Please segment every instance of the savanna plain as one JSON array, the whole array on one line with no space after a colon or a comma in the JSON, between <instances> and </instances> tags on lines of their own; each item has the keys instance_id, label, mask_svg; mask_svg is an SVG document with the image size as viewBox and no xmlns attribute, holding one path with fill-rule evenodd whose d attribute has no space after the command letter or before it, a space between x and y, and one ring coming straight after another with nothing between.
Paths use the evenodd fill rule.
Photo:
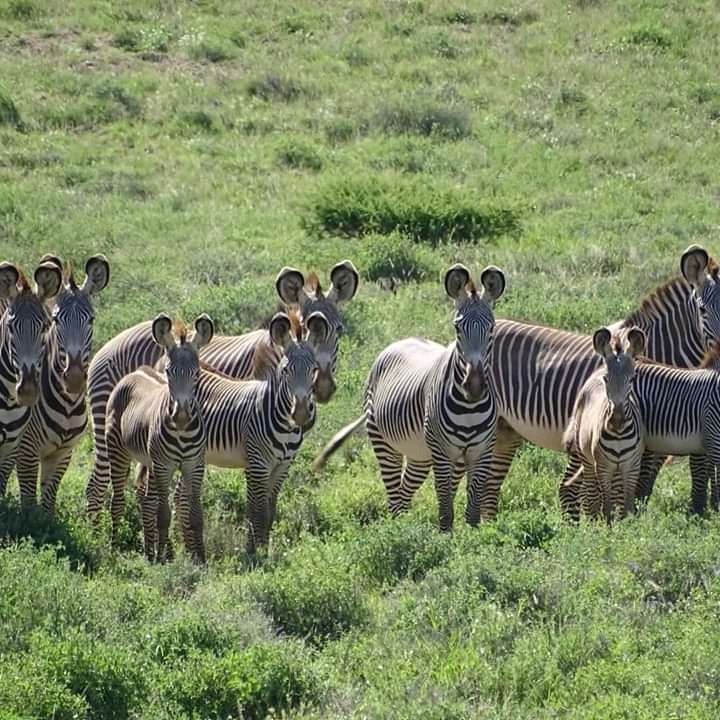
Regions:
<instances>
[{"instance_id":1,"label":"savanna plain","mask_svg":"<svg viewBox=\"0 0 720 720\"><path fill-rule=\"evenodd\" d=\"M445 269L460 260L477 273L490 262L504 269L509 283L495 314L588 333L633 311L648 292L678 273L680 253L694 242L720 255L720 43L720 15L716 1L538 0L300 2L0 0L0 257L32 271L43 252L54 252L82 269L88 255L102 251L111 262L110 284L96 299L95 348L125 328L163 312L189 321L206 311L223 334L241 333L265 323L278 305L273 280L283 265L316 272L326 286L331 265L350 258L362 275L358 294L345 305L336 396L322 407L282 490L268 557L252 568L244 555L245 486L242 472L208 468L203 488L208 564L198 569L183 552L163 566L143 560L138 509L129 490L120 549L110 549L108 522L94 530L85 518L84 490L92 462L92 437L84 436L60 490L56 520L20 511L15 479L0 506L0 718L468 718L716 718L720 712L720 518L688 516L689 476L684 459L663 468L645 513L614 524L564 522L558 507L558 484L565 463L561 454L523 446L502 489L498 520L466 528L461 485L453 534L439 534L432 481L423 485L406 516L389 519L375 459L365 440L354 440L318 474L311 461L333 433L359 415L365 377L376 354L394 339L415 335L450 342L452 307L441 286Z\"/></svg>"}]
</instances>

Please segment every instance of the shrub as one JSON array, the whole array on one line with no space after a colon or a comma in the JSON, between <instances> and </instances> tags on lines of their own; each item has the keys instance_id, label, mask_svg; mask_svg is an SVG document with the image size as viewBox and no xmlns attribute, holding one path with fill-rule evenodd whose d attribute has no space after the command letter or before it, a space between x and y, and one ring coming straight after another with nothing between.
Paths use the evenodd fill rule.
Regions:
<instances>
[{"instance_id":1,"label":"shrub","mask_svg":"<svg viewBox=\"0 0 720 720\"><path fill-rule=\"evenodd\" d=\"M436 263L426 249L415 243L407 236L395 232L385 236L379 236L375 235L364 238L359 250L358 256L359 266L364 269L363 275L370 281L376 281L389 279L402 282L421 281L433 275Z\"/></svg>"},{"instance_id":2,"label":"shrub","mask_svg":"<svg viewBox=\"0 0 720 720\"><path fill-rule=\"evenodd\" d=\"M278 629L285 633L305 638L318 645L338 637L351 628L362 624L367 620L368 610L356 579L349 571L349 565L344 548L323 544L309 537L306 543L288 559L288 564L260 578L254 589L255 596ZM340 557L332 555L339 550Z\"/></svg>"},{"instance_id":3,"label":"shrub","mask_svg":"<svg viewBox=\"0 0 720 720\"><path fill-rule=\"evenodd\" d=\"M392 181L381 176L369 178L353 178L336 181L321 188L311 201L302 222L305 229L313 233L346 236L362 236L372 233L387 235L397 232L407 235L417 241L436 245L443 241L471 242L480 239L519 232L520 216L517 207L492 205L475 196L465 193L429 188L424 184L396 179Z\"/></svg>"},{"instance_id":4,"label":"shrub","mask_svg":"<svg viewBox=\"0 0 720 720\"><path fill-rule=\"evenodd\" d=\"M246 88L249 95L267 101L279 100L285 102L290 102L296 100L303 94L307 94L307 90L298 81L272 73L269 73L261 77L251 80Z\"/></svg>"},{"instance_id":5,"label":"shrub","mask_svg":"<svg viewBox=\"0 0 720 720\"><path fill-rule=\"evenodd\" d=\"M456 140L469 136L472 130L470 115L468 111L462 108L440 106L421 100L411 98L398 104L386 104L381 107L372 118L369 123L371 127L376 127L387 133L404 134L415 134L427 136L435 136L451 140Z\"/></svg>"},{"instance_id":6,"label":"shrub","mask_svg":"<svg viewBox=\"0 0 720 720\"><path fill-rule=\"evenodd\" d=\"M234 651L220 658L204 653L198 653L177 668L166 691L168 701L176 705L179 711L188 717L218 718L239 717L250 719L265 718L272 711L283 711L318 700L319 685L308 664L308 659L299 644L287 642L257 643L242 652Z\"/></svg>"},{"instance_id":7,"label":"shrub","mask_svg":"<svg viewBox=\"0 0 720 720\"><path fill-rule=\"evenodd\" d=\"M0 86L0 125L5 125L14 127L17 129L21 129L23 125L19 112L12 99L2 86Z\"/></svg>"},{"instance_id":8,"label":"shrub","mask_svg":"<svg viewBox=\"0 0 720 720\"><path fill-rule=\"evenodd\" d=\"M277 162L281 166L296 169L304 169L317 172L322 169L323 162L316 147L311 144L291 139L288 139L281 142L276 151Z\"/></svg>"}]
</instances>

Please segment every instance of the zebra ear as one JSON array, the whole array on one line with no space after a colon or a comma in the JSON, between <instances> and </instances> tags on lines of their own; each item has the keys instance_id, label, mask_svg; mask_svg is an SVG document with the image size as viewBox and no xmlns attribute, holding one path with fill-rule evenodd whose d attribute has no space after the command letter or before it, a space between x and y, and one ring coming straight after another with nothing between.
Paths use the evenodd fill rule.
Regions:
<instances>
[{"instance_id":1,"label":"zebra ear","mask_svg":"<svg viewBox=\"0 0 720 720\"><path fill-rule=\"evenodd\" d=\"M335 303L344 302L353 298L357 290L359 282L359 275L355 267L352 262L347 260L338 263L331 269L330 274L331 285L327 294L327 298Z\"/></svg>"},{"instance_id":2,"label":"zebra ear","mask_svg":"<svg viewBox=\"0 0 720 720\"><path fill-rule=\"evenodd\" d=\"M168 350L175 346L175 340L172 334L172 323L171 318L167 315L161 312L154 320L152 324L152 332L153 338L158 345Z\"/></svg>"},{"instance_id":3,"label":"zebra ear","mask_svg":"<svg viewBox=\"0 0 720 720\"><path fill-rule=\"evenodd\" d=\"M502 295L505 289L506 283L504 272L495 266L491 265L483 270L480 277L480 282L484 288L485 294L493 303Z\"/></svg>"},{"instance_id":4,"label":"zebra ear","mask_svg":"<svg viewBox=\"0 0 720 720\"><path fill-rule=\"evenodd\" d=\"M312 345L318 345L324 343L327 339L330 330L330 326L328 321L323 312L315 311L306 319L305 324L309 332L309 340Z\"/></svg>"},{"instance_id":5,"label":"zebra ear","mask_svg":"<svg viewBox=\"0 0 720 720\"><path fill-rule=\"evenodd\" d=\"M36 285L36 295L43 302L52 298L59 292L63 282L63 278L62 269L56 265L54 261L45 261L37 267L34 274L34 278Z\"/></svg>"},{"instance_id":6,"label":"zebra ear","mask_svg":"<svg viewBox=\"0 0 720 720\"><path fill-rule=\"evenodd\" d=\"M282 301L287 305L300 305L308 298L304 290L305 279L302 273L297 269L288 267L284 267L279 273L275 282L277 292Z\"/></svg>"},{"instance_id":7,"label":"zebra ear","mask_svg":"<svg viewBox=\"0 0 720 720\"><path fill-rule=\"evenodd\" d=\"M272 341L284 349L288 347L291 342L291 322L289 316L285 313L279 312L274 315L270 322L269 330Z\"/></svg>"},{"instance_id":8,"label":"zebra ear","mask_svg":"<svg viewBox=\"0 0 720 720\"><path fill-rule=\"evenodd\" d=\"M628 348L629 352L634 359L636 356L644 354L646 343L646 336L643 330L637 327L633 327L627 332Z\"/></svg>"},{"instance_id":9,"label":"zebra ear","mask_svg":"<svg viewBox=\"0 0 720 720\"><path fill-rule=\"evenodd\" d=\"M470 280L470 273L466 266L460 263L457 263L449 268L446 273L444 282L446 292L452 299L457 301L466 291L466 286Z\"/></svg>"},{"instance_id":10,"label":"zebra ear","mask_svg":"<svg viewBox=\"0 0 720 720\"><path fill-rule=\"evenodd\" d=\"M212 320L207 314L203 313L197 317L194 324L195 332L191 342L197 351L198 350L210 342L214 334L214 324Z\"/></svg>"},{"instance_id":11,"label":"zebra ear","mask_svg":"<svg viewBox=\"0 0 720 720\"><path fill-rule=\"evenodd\" d=\"M692 245L685 250L681 257L680 266L683 277L696 289L703 286L706 281L706 272L709 262L709 256L706 250L698 245Z\"/></svg>"},{"instance_id":12,"label":"zebra ear","mask_svg":"<svg viewBox=\"0 0 720 720\"><path fill-rule=\"evenodd\" d=\"M611 333L607 328L603 327L596 331L593 336L593 346L597 354L598 354L604 357L611 351L610 347Z\"/></svg>"},{"instance_id":13,"label":"zebra ear","mask_svg":"<svg viewBox=\"0 0 720 720\"><path fill-rule=\"evenodd\" d=\"M20 272L14 265L8 262L2 262L0 265L0 298L9 299L16 297L19 292L18 285L20 278Z\"/></svg>"},{"instance_id":14,"label":"zebra ear","mask_svg":"<svg viewBox=\"0 0 720 720\"><path fill-rule=\"evenodd\" d=\"M80 291L87 295L93 294L102 290L107 286L110 276L110 266L106 257L101 254L96 254L88 259L85 266L86 277L80 289Z\"/></svg>"}]
</instances>

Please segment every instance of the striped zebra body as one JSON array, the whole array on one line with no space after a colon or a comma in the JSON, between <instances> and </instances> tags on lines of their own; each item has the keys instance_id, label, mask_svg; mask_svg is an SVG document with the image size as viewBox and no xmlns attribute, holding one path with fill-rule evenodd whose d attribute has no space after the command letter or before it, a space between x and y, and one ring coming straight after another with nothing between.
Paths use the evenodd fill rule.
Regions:
<instances>
[{"instance_id":1,"label":"striped zebra body","mask_svg":"<svg viewBox=\"0 0 720 720\"><path fill-rule=\"evenodd\" d=\"M556 329L508 320L496 320L491 361L492 378L496 389L500 418L488 486L499 487L507 473L513 458L523 439L554 451L563 449L562 437L569 421L578 392L589 376L600 367L600 358L594 353L591 337ZM636 326L644 332L647 340L646 355L655 361L688 367L700 365L710 338L720 338L720 284L717 267L704 250L693 245L681 257L681 268L683 275L656 289L643 303L640 309L609 328L613 333L626 331ZM663 458L647 451L643 461L637 493L642 501L648 498ZM578 459L571 457L560 490L562 506L570 506L563 498L564 488L580 468Z\"/></svg>"},{"instance_id":2,"label":"striped zebra body","mask_svg":"<svg viewBox=\"0 0 720 720\"><path fill-rule=\"evenodd\" d=\"M173 328L169 316L161 315L153 321L153 335L167 354L167 362L163 373L149 367L143 367L123 377L110 394L107 407L106 442L110 464L113 491L112 514L113 538L116 538L124 504L124 490L130 465L133 460L146 468L143 486L137 488L143 523L145 555L151 561L167 559L170 516L169 494L173 473L180 471L181 477L176 504L186 547L196 561L205 562L202 509L200 495L205 465L206 434L204 421L196 399L199 365L198 351L212 336L214 327L207 315L200 315L195 322L196 331L192 339L188 340L186 328Z\"/></svg>"},{"instance_id":3,"label":"striped zebra body","mask_svg":"<svg viewBox=\"0 0 720 720\"><path fill-rule=\"evenodd\" d=\"M582 465L582 478L574 481L582 483L583 510L590 516L604 516L608 522L615 512L621 517L633 510L636 489L644 448L644 433L639 406L632 387L635 358L644 350L645 336L639 329L633 328L628 332L626 342L617 337L613 337L607 328L601 328L593 338L594 349L604 362L604 366L589 377L578 394L565 437L566 450L577 457Z\"/></svg>"},{"instance_id":4,"label":"striped zebra body","mask_svg":"<svg viewBox=\"0 0 720 720\"><path fill-rule=\"evenodd\" d=\"M24 275L12 263L0 263L0 296L4 301L5 310L0 319L0 496L5 493L20 441L40 392L39 377L47 347L47 336L50 323L50 315L45 303L56 295L62 282L62 273L54 263L42 262L34 272L35 288L31 287Z\"/></svg>"},{"instance_id":5,"label":"striped zebra body","mask_svg":"<svg viewBox=\"0 0 720 720\"><path fill-rule=\"evenodd\" d=\"M244 468L247 482L248 532L246 547L248 554L254 555L258 546L266 546L275 516L277 498L290 466L300 447L307 429L314 423L315 409L314 386L317 373L316 345L325 341L329 325L321 313L315 313L305 320L309 334L304 340L299 322L294 314L277 313L271 322L269 333L275 345L282 349L281 363L277 366L264 348L256 355L257 373L264 367L264 380L233 380L202 369L195 395L206 426L207 437L206 464L227 468Z\"/></svg>"},{"instance_id":6,"label":"striped zebra body","mask_svg":"<svg viewBox=\"0 0 720 720\"><path fill-rule=\"evenodd\" d=\"M153 340L151 331L152 321L147 321L134 326L118 334L101 348L91 362L88 377L88 392L91 408L95 446L95 462L86 490L87 507L90 515L95 515L102 509L109 480L109 468L105 443L105 410L110 393L121 377L143 365L153 366L161 359L162 351ZM349 261L344 261L332 267L330 288L324 293L314 272L306 279L301 272L292 268L282 268L276 279L276 289L281 300L288 306L298 307L303 321L315 312L323 312L329 324L329 332L324 342L316 348L318 364L317 402L328 402L335 390L335 374L342 323L337 304L352 299L359 283L357 271ZM250 379L253 373L253 358L257 348L265 346L264 354L270 362L278 363L282 355L268 343L266 330L260 329L238 336L215 335L211 343L201 350L201 360L209 367L234 379Z\"/></svg>"},{"instance_id":7,"label":"striped zebra body","mask_svg":"<svg viewBox=\"0 0 720 720\"><path fill-rule=\"evenodd\" d=\"M94 313L90 297L105 288L109 279L109 264L103 255L95 255L86 262L86 278L82 286L78 286L69 267L65 269L63 286L56 297L52 311L52 322L48 337L48 352L40 374L40 391L38 400L34 405L17 452L16 465L21 497L25 503L37 501L38 470L40 470L41 506L49 513L53 513L58 488L72 455L73 450L87 426L86 379L92 344ZM42 260L55 262L61 270L62 262L54 256L45 256Z\"/></svg>"},{"instance_id":8,"label":"striped zebra body","mask_svg":"<svg viewBox=\"0 0 720 720\"><path fill-rule=\"evenodd\" d=\"M412 338L393 343L380 353L369 372L364 401L364 424L378 462L387 494L389 512L396 514L406 510L414 493L432 469L439 503L439 527L446 531L453 527L453 502L463 472L467 473L467 496L466 521L473 525L496 514L496 498L481 504L481 478L486 474L494 443L497 418L497 408L488 365L494 324L493 303L504 291L504 276L497 268L487 267L481 275L483 293L476 290L466 267L455 264L445 275L446 292L455 302L456 341L447 347L428 340ZM317 468L361 425L360 419L338 432L315 461Z\"/></svg>"}]
</instances>

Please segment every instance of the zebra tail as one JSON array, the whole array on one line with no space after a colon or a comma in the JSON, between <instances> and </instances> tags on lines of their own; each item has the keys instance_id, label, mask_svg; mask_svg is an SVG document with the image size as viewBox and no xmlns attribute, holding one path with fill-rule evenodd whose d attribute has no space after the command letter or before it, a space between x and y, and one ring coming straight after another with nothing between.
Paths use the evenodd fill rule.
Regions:
<instances>
[{"instance_id":1,"label":"zebra tail","mask_svg":"<svg viewBox=\"0 0 720 720\"><path fill-rule=\"evenodd\" d=\"M313 471L317 471L323 468L328 460L345 442L351 435L365 430L366 416L364 412L359 418L343 428L329 441L315 460L312 467Z\"/></svg>"}]
</instances>

